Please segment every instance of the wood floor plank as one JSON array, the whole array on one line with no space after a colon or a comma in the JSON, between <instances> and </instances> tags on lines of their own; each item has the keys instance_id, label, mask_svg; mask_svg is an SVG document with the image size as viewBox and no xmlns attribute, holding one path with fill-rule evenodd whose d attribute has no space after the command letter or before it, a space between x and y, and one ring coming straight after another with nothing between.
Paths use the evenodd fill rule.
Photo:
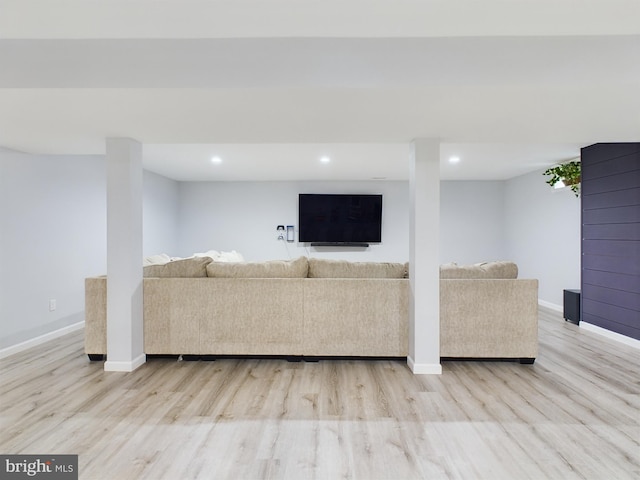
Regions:
<instances>
[{"instance_id":1,"label":"wood floor plank","mask_svg":"<svg viewBox=\"0 0 640 480\"><path fill-rule=\"evenodd\" d=\"M80 479L305 479L594 479L640 479L640 351L565 323L558 313L541 307L539 313L540 353L535 365L496 361L444 361L442 376L414 376L403 361L323 360L319 362L288 362L283 359L222 359L211 362L187 362L172 358L154 358L132 373L104 372L102 363L90 363L82 352L83 332L77 332L0 360L0 453L79 454Z\"/></svg>"}]
</instances>

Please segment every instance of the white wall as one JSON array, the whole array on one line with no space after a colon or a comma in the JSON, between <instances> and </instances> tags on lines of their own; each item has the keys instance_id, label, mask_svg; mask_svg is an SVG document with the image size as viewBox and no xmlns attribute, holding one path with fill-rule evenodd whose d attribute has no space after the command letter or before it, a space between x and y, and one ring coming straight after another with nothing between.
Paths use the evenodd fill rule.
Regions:
<instances>
[{"instance_id":1,"label":"white wall","mask_svg":"<svg viewBox=\"0 0 640 480\"><path fill-rule=\"evenodd\" d=\"M208 250L238 251L249 261L294 258L304 255L308 256L352 259L358 261L393 261L404 262L408 260L408 215L409 195L407 182L373 182L180 182L179 245L179 255L184 256ZM365 249L349 247L341 248L333 247L313 248L297 242L297 205L299 193L383 193L383 224L382 242ZM276 225L296 225L296 241L292 243L277 240Z\"/></svg>"},{"instance_id":2,"label":"white wall","mask_svg":"<svg viewBox=\"0 0 640 480\"><path fill-rule=\"evenodd\" d=\"M508 260L505 235L504 186L503 181L442 181L441 186L441 204L440 263L455 262L459 264L470 264L484 261L501 260Z\"/></svg>"},{"instance_id":3,"label":"white wall","mask_svg":"<svg viewBox=\"0 0 640 480\"><path fill-rule=\"evenodd\" d=\"M351 259L357 261L407 261L409 252L409 182L180 182L179 187L180 194L179 231L179 251L172 255L185 256L211 249L218 250L238 250L248 260L260 260L296 257L301 255ZM504 216L504 182L467 181L463 182L446 181L441 183L441 262L473 263L487 260L506 259L506 249ZM307 245L277 241L277 224L297 224L297 197L298 193L383 193L383 241L380 245L372 244L368 249L348 248L311 248Z\"/></svg>"},{"instance_id":4,"label":"white wall","mask_svg":"<svg viewBox=\"0 0 640 480\"><path fill-rule=\"evenodd\" d=\"M580 258L581 246L580 241L581 231L580 200L568 189L554 190L545 183L545 178L542 170L523 175L506 181L505 202L506 235L508 250L508 256L519 265L519 278L537 278L539 282L539 300L561 308L562 304L563 289L580 289Z\"/></svg>"},{"instance_id":5,"label":"white wall","mask_svg":"<svg viewBox=\"0 0 640 480\"><path fill-rule=\"evenodd\" d=\"M143 171L143 255L148 256L160 253L176 252L178 248L178 230L179 195L178 182L148 171Z\"/></svg>"},{"instance_id":6,"label":"white wall","mask_svg":"<svg viewBox=\"0 0 640 480\"><path fill-rule=\"evenodd\" d=\"M103 156L41 156L5 153L0 154L0 349L84 320L84 278L91 275L104 274L106 270L106 195L105 164ZM56 311L49 311L49 299L56 299Z\"/></svg>"},{"instance_id":7,"label":"white wall","mask_svg":"<svg viewBox=\"0 0 640 480\"><path fill-rule=\"evenodd\" d=\"M0 349L22 342L84 320L84 277L106 274L106 166L104 156L63 156L22 154L0 147ZM177 249L178 183L150 172L144 172L144 249L150 254ZM56 299L56 311L49 311L49 299Z\"/></svg>"}]
</instances>

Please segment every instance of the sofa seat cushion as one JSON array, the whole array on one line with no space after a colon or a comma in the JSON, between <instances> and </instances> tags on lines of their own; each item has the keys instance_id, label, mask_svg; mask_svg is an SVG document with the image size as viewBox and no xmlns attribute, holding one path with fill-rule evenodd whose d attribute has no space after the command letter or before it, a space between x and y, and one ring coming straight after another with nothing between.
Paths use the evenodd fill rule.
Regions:
<instances>
[{"instance_id":1,"label":"sofa seat cushion","mask_svg":"<svg viewBox=\"0 0 640 480\"><path fill-rule=\"evenodd\" d=\"M518 269L516 263L505 261L495 261L493 262L485 262L472 265L466 265L448 264L440 266L440 279L516 279L518 274Z\"/></svg>"},{"instance_id":2,"label":"sofa seat cushion","mask_svg":"<svg viewBox=\"0 0 640 480\"><path fill-rule=\"evenodd\" d=\"M308 271L308 262L306 257L299 257L298 259L292 260L279 260L259 262L228 263L218 262L213 262L207 265L207 276L221 278L306 278Z\"/></svg>"},{"instance_id":3,"label":"sofa seat cushion","mask_svg":"<svg viewBox=\"0 0 640 480\"><path fill-rule=\"evenodd\" d=\"M143 277L156 277L165 278L169 277L184 278L198 278L207 276L206 266L212 261L210 257L204 257L200 258L191 258L172 261L162 265L150 265L143 268Z\"/></svg>"},{"instance_id":4,"label":"sofa seat cushion","mask_svg":"<svg viewBox=\"0 0 640 480\"><path fill-rule=\"evenodd\" d=\"M341 260L333 260L309 258L309 278L391 278L395 279L402 278L407 278L407 264L399 263L377 262L353 262Z\"/></svg>"}]
</instances>

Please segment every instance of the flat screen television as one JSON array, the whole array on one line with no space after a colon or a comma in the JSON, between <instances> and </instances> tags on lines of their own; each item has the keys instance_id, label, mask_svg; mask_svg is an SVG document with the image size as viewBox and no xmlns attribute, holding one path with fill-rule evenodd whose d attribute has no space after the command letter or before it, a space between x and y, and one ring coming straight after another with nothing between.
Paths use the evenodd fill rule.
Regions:
<instances>
[{"instance_id":1,"label":"flat screen television","mask_svg":"<svg viewBox=\"0 0 640 480\"><path fill-rule=\"evenodd\" d=\"M381 242L382 206L382 195L378 194L299 194L299 203L298 207L299 219L299 241L320 245L363 245Z\"/></svg>"}]
</instances>

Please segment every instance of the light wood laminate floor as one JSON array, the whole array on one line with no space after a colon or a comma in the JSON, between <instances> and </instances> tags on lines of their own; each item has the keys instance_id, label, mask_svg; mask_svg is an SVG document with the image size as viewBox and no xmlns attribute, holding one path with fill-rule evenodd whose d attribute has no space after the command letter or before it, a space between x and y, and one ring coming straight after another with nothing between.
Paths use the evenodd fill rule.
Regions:
<instances>
[{"instance_id":1,"label":"light wood laminate floor","mask_svg":"<svg viewBox=\"0 0 640 480\"><path fill-rule=\"evenodd\" d=\"M0 361L0 454L79 454L80 479L328 479L639 479L640 471L640 351L564 323L559 313L540 307L540 355L533 366L507 362L444 362L442 376L414 376L404 362L344 360L292 363L276 359L233 359L210 362L180 362L170 359L153 359L132 373L104 372L102 363L90 363L83 353L83 333L77 332Z\"/></svg>"}]
</instances>

